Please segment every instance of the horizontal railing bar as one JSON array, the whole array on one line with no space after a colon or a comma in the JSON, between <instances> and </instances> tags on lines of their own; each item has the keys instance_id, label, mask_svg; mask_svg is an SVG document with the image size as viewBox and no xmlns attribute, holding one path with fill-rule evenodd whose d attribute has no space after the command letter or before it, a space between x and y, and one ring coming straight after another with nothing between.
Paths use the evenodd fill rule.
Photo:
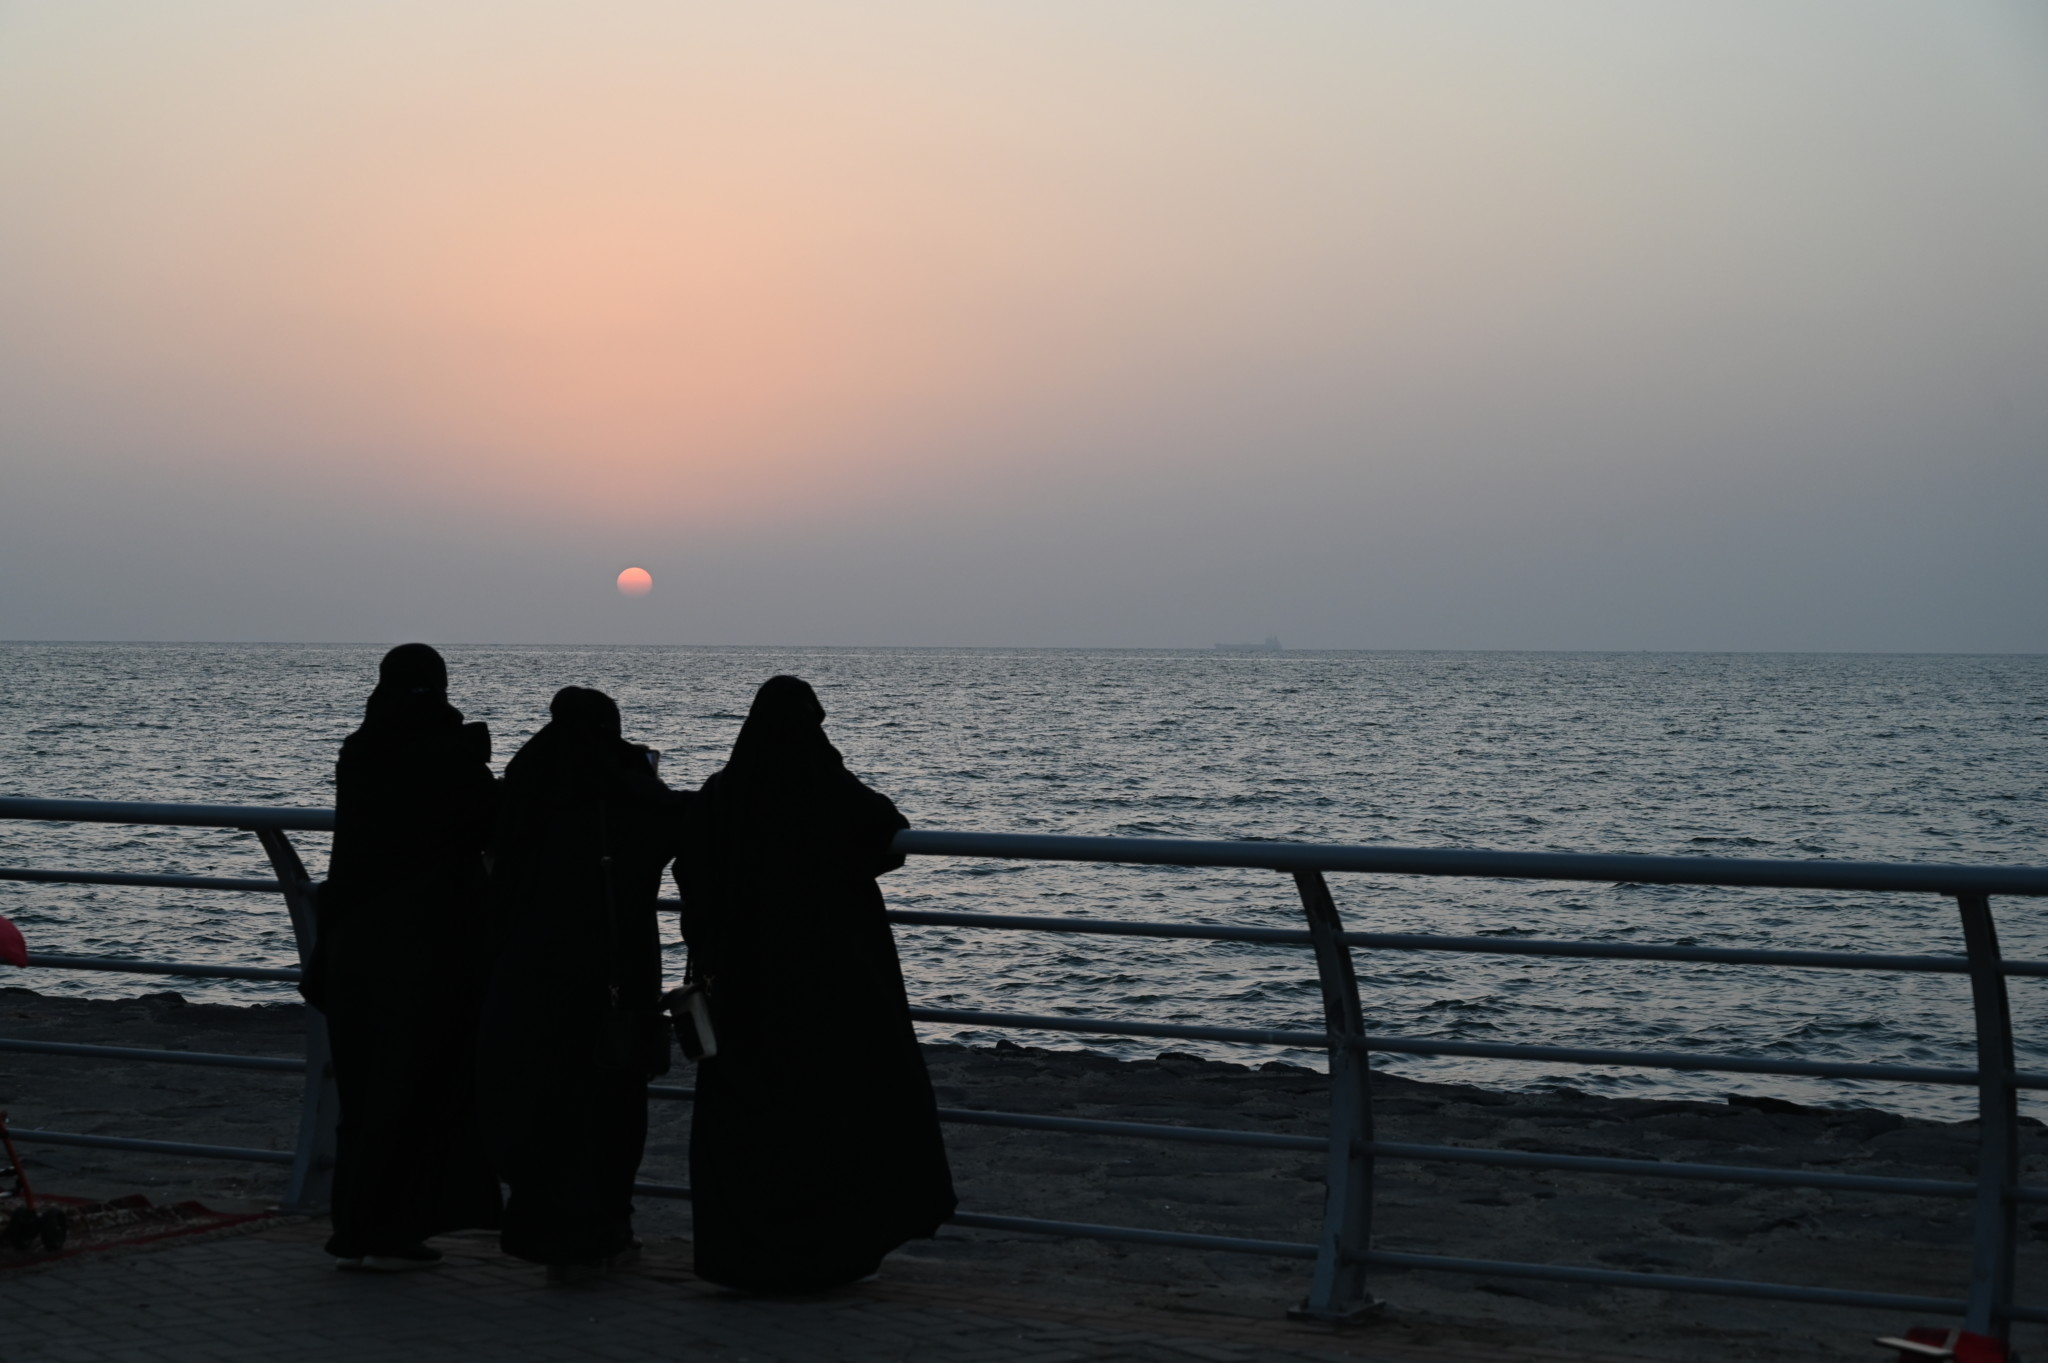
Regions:
<instances>
[{"instance_id":1,"label":"horizontal railing bar","mask_svg":"<svg viewBox=\"0 0 2048 1363\"><path fill-rule=\"evenodd\" d=\"M2048 895L2048 867L2001 867L1903 863L1526 852L1243 841L960 832L910 829L897 833L892 846L904 854L1254 868L1287 872L1322 871L1667 884L1710 884L1760 887L2037 896ZM0 818L316 831L333 830L332 808L209 805L0 797Z\"/></svg>"},{"instance_id":2,"label":"horizontal railing bar","mask_svg":"<svg viewBox=\"0 0 2048 1363\"><path fill-rule=\"evenodd\" d=\"M939 1120L958 1124L1045 1130L1244 1147L1323 1152L1329 1148L1327 1138L1285 1134L1053 1116L990 1110L939 1108Z\"/></svg>"},{"instance_id":3,"label":"horizontal railing bar","mask_svg":"<svg viewBox=\"0 0 2048 1363\"><path fill-rule=\"evenodd\" d=\"M642 1183L636 1182L633 1186L633 1192L637 1195L678 1200L692 1200L693 1194L689 1186Z\"/></svg>"},{"instance_id":4,"label":"horizontal railing bar","mask_svg":"<svg viewBox=\"0 0 2048 1363\"><path fill-rule=\"evenodd\" d=\"M1967 959L1961 956L1905 955L1826 951L1734 948L1489 937L1458 937L1415 934L1348 932L1341 935L1349 945L1371 949L1433 951L1487 954L1556 956L1596 959L1653 960L1863 970L1946 973L1968 973ZM2006 961L2005 973L2013 975L2048 975L2048 962Z\"/></svg>"},{"instance_id":5,"label":"horizontal railing bar","mask_svg":"<svg viewBox=\"0 0 2048 1363\"><path fill-rule=\"evenodd\" d=\"M85 957L29 952L28 965L32 968L67 969L198 978L218 978L298 982L303 975L299 969L210 965L201 963L164 962L122 958Z\"/></svg>"},{"instance_id":6,"label":"horizontal railing bar","mask_svg":"<svg viewBox=\"0 0 2048 1363\"><path fill-rule=\"evenodd\" d=\"M111 1149L206 1158L241 1160L289 1165L295 1158L293 1152L187 1143L14 1128L9 1128L9 1136L18 1141L55 1145Z\"/></svg>"},{"instance_id":7,"label":"horizontal railing bar","mask_svg":"<svg viewBox=\"0 0 2048 1363\"><path fill-rule=\"evenodd\" d=\"M334 811L330 808L223 805L171 802L130 802L19 797L0 797L0 819L26 819L79 823L113 823L173 826L224 827L252 830L266 828L300 831L333 831Z\"/></svg>"},{"instance_id":8,"label":"horizontal railing bar","mask_svg":"<svg viewBox=\"0 0 2048 1363\"><path fill-rule=\"evenodd\" d=\"M1974 1070L1883 1064L1784 1061L1710 1053L1652 1052L1368 1035L1357 1042L1363 1049L1395 1054L1452 1055L1611 1066L1967 1085L1979 1082ZM1330 1035L1300 1030L1222 1028L1103 1019L1008 1014L970 1010L912 1008L913 1020L963 1023L1003 1028L1194 1039L1318 1049L1328 1048ZM2048 1074L2021 1071L2014 1076L2015 1087L2048 1090Z\"/></svg>"},{"instance_id":9,"label":"horizontal railing bar","mask_svg":"<svg viewBox=\"0 0 2048 1363\"><path fill-rule=\"evenodd\" d=\"M1342 939L1353 946L1377 949L1769 965L1801 967L1947 973L1967 973L1967 963L1962 957L1630 944L1533 939L1346 932ZM1067 919L1036 915L1000 915L918 910L890 910L889 920L903 924L1228 941L1283 945L1309 945L1307 930L1091 919ZM281 893L279 881L0 868L0 880L146 886ZM2048 976L2048 961L2004 960L2003 973L2014 976ZM661 899L657 905L672 912L680 908L679 899Z\"/></svg>"},{"instance_id":10,"label":"horizontal railing bar","mask_svg":"<svg viewBox=\"0 0 2048 1363\"><path fill-rule=\"evenodd\" d=\"M1820 1304L1961 1315L1966 1307L1962 1300L1736 1280L1479 1259L1375 1250L1357 1257L1376 1266L1536 1279Z\"/></svg>"},{"instance_id":11,"label":"horizontal railing bar","mask_svg":"<svg viewBox=\"0 0 2048 1363\"><path fill-rule=\"evenodd\" d=\"M1555 940L1347 932L1341 936L1350 945L1373 949L1769 965L1801 967L1966 974L1968 966L1963 957L1628 944ZM1297 945L1310 944L1306 930L1063 918L1034 915L998 915L916 910L890 910L889 920L903 924ZM201 889L281 892L280 883L271 881L0 868L0 880L183 887ZM2009 960L2002 962L2004 973L2015 976L2048 976L2048 961ZM681 906L677 899L663 899L658 906L673 911Z\"/></svg>"},{"instance_id":12,"label":"horizontal railing bar","mask_svg":"<svg viewBox=\"0 0 2048 1363\"><path fill-rule=\"evenodd\" d=\"M45 870L33 868L0 868L0 881L178 888L203 890L282 893L282 884L275 880L192 876L186 875L89 871L85 870Z\"/></svg>"},{"instance_id":13,"label":"horizontal railing bar","mask_svg":"<svg viewBox=\"0 0 2048 1363\"><path fill-rule=\"evenodd\" d=\"M1089 919L1072 919L1033 915L1003 915L917 910L890 910L887 915L892 922L903 924L1166 938L1188 938L1268 944L1309 945L1312 937L1305 929L1262 928Z\"/></svg>"},{"instance_id":14,"label":"horizontal railing bar","mask_svg":"<svg viewBox=\"0 0 2048 1363\"><path fill-rule=\"evenodd\" d=\"M1326 1139L1320 1137L1051 1116L1000 1111L941 1107L936 1110L940 1121L961 1124L1050 1130L1215 1144L1323 1152L1329 1147ZM651 1100L694 1101L697 1092L692 1088L649 1085L647 1092Z\"/></svg>"},{"instance_id":15,"label":"horizontal railing bar","mask_svg":"<svg viewBox=\"0 0 2048 1363\"><path fill-rule=\"evenodd\" d=\"M270 1057L124 1047L0 1037L0 1051L24 1053L66 1055L137 1062L182 1064L212 1067L303 1073L307 1065L303 1058Z\"/></svg>"},{"instance_id":16,"label":"horizontal railing bar","mask_svg":"<svg viewBox=\"0 0 2048 1363\"><path fill-rule=\"evenodd\" d=\"M1509 938L1346 932L1341 939L1351 946L1381 949L1769 965L1801 967L1947 973L1966 973L1969 965L1963 956L1914 955L1708 947ZM1309 945L1312 940L1307 930L1048 917L1040 915L1001 915L919 910L890 910L887 917L895 923L1046 932L1238 941L1268 944ZM2008 975L2048 976L2048 961L2008 960L2002 966ZM679 909L679 900L662 903Z\"/></svg>"},{"instance_id":17,"label":"horizontal railing bar","mask_svg":"<svg viewBox=\"0 0 2048 1363\"><path fill-rule=\"evenodd\" d=\"M895 835L893 850L915 855L1258 868L1289 872L1317 871L1668 884L1706 884L1760 887L2033 896L2048 895L2048 867L1998 867L1900 863L1522 852L1239 841L957 832L909 829Z\"/></svg>"},{"instance_id":18,"label":"horizontal railing bar","mask_svg":"<svg viewBox=\"0 0 2048 1363\"><path fill-rule=\"evenodd\" d=\"M1317 1255L1315 1245L1072 1222L965 1212L958 1212L947 1223L972 1228L1166 1245L1176 1247L1312 1259ZM636 1183L633 1190L637 1195L690 1201L693 1193L688 1186Z\"/></svg>"},{"instance_id":19,"label":"horizontal railing bar","mask_svg":"<svg viewBox=\"0 0 2048 1363\"><path fill-rule=\"evenodd\" d=\"M1028 1232L1038 1234L1165 1245L1175 1247L1309 1259L1316 1258L1317 1248L1310 1244L1191 1233L966 1212L958 1212L950 1219L949 1224L980 1229Z\"/></svg>"},{"instance_id":20,"label":"horizontal railing bar","mask_svg":"<svg viewBox=\"0 0 2048 1363\"><path fill-rule=\"evenodd\" d=\"M1368 1050L1399 1054L1454 1055L1599 1065L1963 1085L1977 1083L1975 1071L1899 1065L1780 1061L1726 1055L1628 1051L1399 1037L1367 1036L1359 1043ZM1329 1035L1299 1030L1226 1028L944 1009L911 1008L913 1020L1021 1029L1204 1040L1310 1049L1327 1048ZM249 1068L303 1069L303 1061L261 1057L216 1056L200 1053L0 1039L0 1049ZM2018 1072L2014 1086L2031 1090L2048 1089L2048 1074Z\"/></svg>"},{"instance_id":21,"label":"horizontal railing bar","mask_svg":"<svg viewBox=\"0 0 2048 1363\"><path fill-rule=\"evenodd\" d=\"M1471 1042L1430 1038L1366 1036L1360 1043L1367 1050L1397 1054L1469 1056L1608 1066L1766 1074L1915 1083L1975 1085L1979 1079L1975 1070L1870 1063L1783 1061L1712 1053L1652 1052L1521 1044ZM2048 1074L2020 1072L2014 1076L2015 1086L2024 1089L2048 1089Z\"/></svg>"},{"instance_id":22,"label":"horizontal railing bar","mask_svg":"<svg viewBox=\"0 0 2048 1363\"><path fill-rule=\"evenodd\" d=\"M917 1021L970 1023L995 1027L1189 1039L1327 1050L1331 1040L1327 1033L1299 1030L1230 1028L1086 1018L1081 1019L962 1010L912 1007L909 1014Z\"/></svg>"},{"instance_id":23,"label":"horizontal railing bar","mask_svg":"<svg viewBox=\"0 0 2048 1363\"><path fill-rule=\"evenodd\" d=\"M1065 1117L990 1110L939 1107L936 1112L940 1121L959 1124L1051 1130L1210 1144L1326 1152L1329 1143L1322 1137ZM671 1086L648 1086L648 1097L659 1100L695 1101L695 1089Z\"/></svg>"},{"instance_id":24,"label":"horizontal railing bar","mask_svg":"<svg viewBox=\"0 0 2048 1363\"><path fill-rule=\"evenodd\" d=\"M1967 1182L1587 1156L1376 1141L1360 1143L1366 1153L1391 1158L1515 1168L1540 1168L1584 1172L1901 1195L1967 1198L1976 1195L1976 1184ZM937 1114L942 1122L1321 1152L1328 1149L1327 1139L1320 1137L1051 1116L1000 1111L940 1107ZM695 1089L667 1086L649 1086L649 1098L688 1101L695 1099ZM2014 1199L2029 1202L2048 1201L2048 1188L2014 1188Z\"/></svg>"},{"instance_id":25,"label":"horizontal railing bar","mask_svg":"<svg viewBox=\"0 0 2048 1363\"><path fill-rule=\"evenodd\" d=\"M1374 1141L1361 1143L1366 1152L1391 1158L1515 1168L1531 1168L1677 1179L1937 1197L1971 1198L1977 1194L1974 1182L1915 1179L1618 1158Z\"/></svg>"}]
</instances>

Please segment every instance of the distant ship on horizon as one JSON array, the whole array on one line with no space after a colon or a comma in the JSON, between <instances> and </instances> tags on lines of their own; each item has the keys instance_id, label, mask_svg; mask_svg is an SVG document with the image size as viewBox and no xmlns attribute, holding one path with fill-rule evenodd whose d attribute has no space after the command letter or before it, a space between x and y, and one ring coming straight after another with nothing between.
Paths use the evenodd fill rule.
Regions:
<instances>
[{"instance_id":1,"label":"distant ship on horizon","mask_svg":"<svg viewBox=\"0 0 2048 1363\"><path fill-rule=\"evenodd\" d=\"M1279 653L1283 650L1277 635L1269 634L1262 643L1218 643L1213 646L1216 651L1243 653Z\"/></svg>"}]
</instances>

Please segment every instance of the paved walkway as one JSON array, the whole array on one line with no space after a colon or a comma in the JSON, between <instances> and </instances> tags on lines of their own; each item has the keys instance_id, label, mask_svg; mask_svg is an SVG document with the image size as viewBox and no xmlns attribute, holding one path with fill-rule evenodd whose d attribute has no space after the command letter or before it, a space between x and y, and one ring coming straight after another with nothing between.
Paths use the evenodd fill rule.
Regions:
<instances>
[{"instance_id":1,"label":"paved walkway","mask_svg":"<svg viewBox=\"0 0 2048 1363\"><path fill-rule=\"evenodd\" d=\"M1404 1345L1390 1352L1370 1328L1339 1333L1308 1326L1067 1302L1055 1292L982 1284L948 1266L889 1267L881 1282L821 1298L782 1300L737 1297L696 1281L687 1270L687 1245L654 1244L643 1264L602 1283L567 1289L545 1289L535 1268L502 1258L488 1239L450 1239L448 1260L436 1270L395 1277L335 1272L318 1251L324 1228L288 1220L212 1239L102 1256L0 1276L0 1358L15 1363L197 1363L201 1360L466 1360L495 1363L549 1360L715 1360L719 1363L809 1363L813 1360L989 1360L993 1363L1333 1363L1474 1363L1478 1360L1587 1361L1588 1355L1461 1345Z\"/></svg>"}]
</instances>

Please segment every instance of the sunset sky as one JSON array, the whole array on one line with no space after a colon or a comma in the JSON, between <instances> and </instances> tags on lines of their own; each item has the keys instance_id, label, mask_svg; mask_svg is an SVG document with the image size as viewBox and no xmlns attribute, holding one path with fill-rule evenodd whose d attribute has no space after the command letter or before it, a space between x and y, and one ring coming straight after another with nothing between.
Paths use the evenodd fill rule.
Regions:
<instances>
[{"instance_id":1,"label":"sunset sky","mask_svg":"<svg viewBox=\"0 0 2048 1363\"><path fill-rule=\"evenodd\" d=\"M2030 0L1096 0L1092 3L230 3L0 3L0 638L1203 646L1273 632L1302 647L2048 650L2048 13ZM629 564L654 574L642 599L613 587Z\"/></svg>"}]
</instances>

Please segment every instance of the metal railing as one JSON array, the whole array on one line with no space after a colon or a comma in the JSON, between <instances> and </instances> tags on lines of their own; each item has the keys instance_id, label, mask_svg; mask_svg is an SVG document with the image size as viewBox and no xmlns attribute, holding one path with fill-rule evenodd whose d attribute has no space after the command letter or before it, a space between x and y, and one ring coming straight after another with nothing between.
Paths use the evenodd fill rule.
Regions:
<instances>
[{"instance_id":1,"label":"metal railing","mask_svg":"<svg viewBox=\"0 0 2048 1363\"><path fill-rule=\"evenodd\" d=\"M907 910L889 912L898 924L1306 946L1316 959L1323 1006L1322 1029L1247 1028L913 1007L920 1022L1325 1050L1329 1058L1330 1111L1325 1135L1311 1136L943 1108L944 1122L1321 1153L1325 1160L1326 1206L1313 1244L961 1211L955 1225L1312 1259L1313 1280L1300 1314L1324 1320L1350 1320L1374 1309L1366 1274L1378 1266L1957 1315L1969 1330L2004 1337L2013 1321L2048 1323L2048 1308L2013 1301L2017 1208L2048 1201L2048 1189L2019 1183L2017 1092L2048 1089L2048 1074L2016 1069L2005 978L2048 975L2048 961L2003 960L1988 899L1993 895L2048 896L2048 868L1554 854L1240 842L905 831L894 845L908 855L1267 869L1292 876L1307 925L1291 929ZM1380 1158L1967 1200L1974 1202L1970 1279L1964 1296L1951 1298L1377 1250L1371 1244L1374 1165ZM1977 1090L1978 1150L1973 1181L1907 1178L1388 1142L1375 1138L1367 1057L1373 1052L1969 1086ZM1974 1069L1499 1043L1367 1033L1351 956L1352 948L1957 974L1969 977L1977 1060ZM1911 955L1626 944L1345 931L1325 872L1923 893L1955 899L1961 915L1963 955ZM313 946L312 882L286 834L332 829L331 810L0 798L0 818L240 828L258 836L276 880L0 868L1 880L279 893L285 898L303 962ZM285 1206L311 1211L325 1204L336 1103L323 1019L308 1009L306 1058L294 1060L0 1038L0 1050L304 1073L305 1082L296 1150L283 1152L48 1131L15 1131L18 1140L292 1165ZM296 981L299 971L32 953L31 966L177 976ZM688 1188L641 1183L640 1195L688 1198ZM690 1101L690 1088L653 1086L655 1100Z\"/></svg>"}]
</instances>

